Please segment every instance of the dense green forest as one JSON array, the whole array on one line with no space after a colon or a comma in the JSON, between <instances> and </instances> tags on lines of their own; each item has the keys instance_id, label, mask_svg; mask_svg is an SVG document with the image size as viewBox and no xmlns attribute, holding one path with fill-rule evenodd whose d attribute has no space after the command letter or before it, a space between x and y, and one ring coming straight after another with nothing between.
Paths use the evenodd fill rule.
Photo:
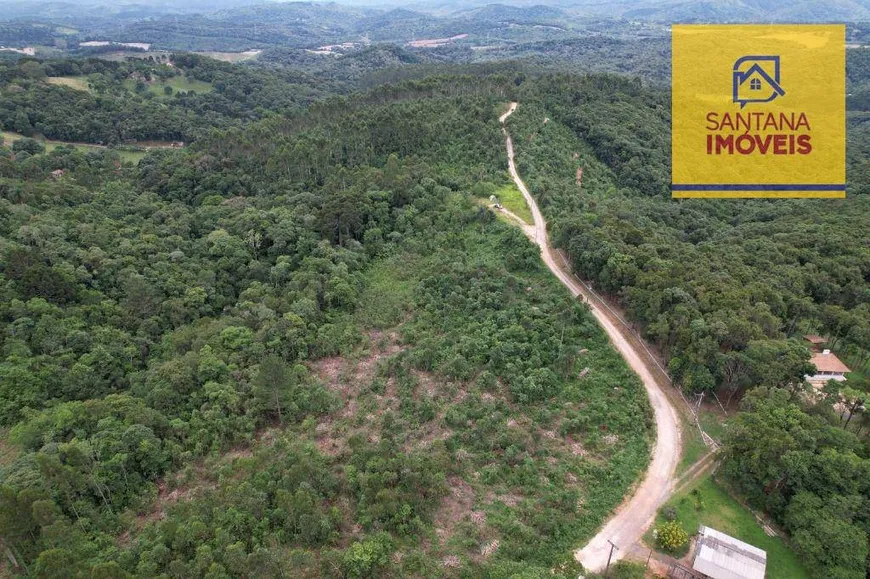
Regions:
<instances>
[{"instance_id":1,"label":"dense green forest","mask_svg":"<svg viewBox=\"0 0 870 579\"><path fill-rule=\"evenodd\" d=\"M828 391L819 404L807 406L805 400L784 389L762 387L748 393L743 402L743 412L739 414L728 435L723 470L726 477L757 506L761 507L786 529L796 550L803 558L813 577L850 578L858 579L866 576L869 558L870 512L867 505L870 494L870 462L866 440L861 441L852 431L845 429L835 415L835 404L840 402L839 389ZM847 395L844 405L853 405L857 400ZM839 413L845 413L847 408L839 407Z\"/></svg>"},{"instance_id":2,"label":"dense green forest","mask_svg":"<svg viewBox=\"0 0 870 579\"><path fill-rule=\"evenodd\" d=\"M522 77L442 77L392 86L313 107L304 115L274 118L209 134L187 149L154 151L133 167L111 151L83 152L66 147L3 159L0 195L1 304L0 422L7 429L0 468L0 524L5 570L40 577L162 577L375 576L576 577L572 552L620 501L647 463L651 416L643 389L583 306L572 299L540 264L534 245L475 200L505 180L503 147L496 117Z\"/></svg>"},{"instance_id":3,"label":"dense green forest","mask_svg":"<svg viewBox=\"0 0 870 579\"><path fill-rule=\"evenodd\" d=\"M38 134L51 139L112 145L140 141L191 141L215 129L236 126L274 114L298 113L308 104L331 93L330 84L299 72L241 67L190 54L176 54L166 60L134 59L122 63L91 58L83 60L69 59L42 61L26 59L0 66L0 128L29 136ZM175 90L172 84L180 81L203 89ZM77 79L78 86L55 84L58 79Z\"/></svg>"},{"instance_id":4,"label":"dense green forest","mask_svg":"<svg viewBox=\"0 0 870 579\"><path fill-rule=\"evenodd\" d=\"M867 49L849 50L848 198L834 201L670 200L670 97L666 90L668 49L658 29L614 24L614 37L556 38L565 31L527 33L559 22L561 11L493 8L432 22L414 11L391 12L301 6L232 9L218 17L139 22L165 35L159 42L205 48L223 33L233 49L272 45L276 35L300 34L291 46L267 48L254 64L230 65L192 54L158 54L119 62L90 58L0 60L0 129L29 137L117 146L153 141L183 141L187 148L152 151L135 165L113 148L88 151L26 139L0 143L0 526L5 571L43 577L155 577L369 576L576 577L572 551L593 533L645 468L652 425L644 391L589 316L541 266L535 246L481 205L506 179L503 141L496 120L508 100L521 102L509 121L520 171L545 213L553 242L565 250L575 271L620 306L661 354L678 388L718 395L725 404L743 401L725 436L723 480L782 527L814 576L859 579L868 573L870 449L863 403L870 388L870 129ZM800 336L820 332L853 369L847 390L828 386L815 401L803 392L809 356ZM373 43L330 56L307 51L319 42L378 28L377 40L412 34L450 35L477 25L477 38L427 50ZM481 50L470 48L497 15L523 40ZM542 73L551 69L640 75ZM309 25L318 18L330 26L328 34Z\"/></svg>"},{"instance_id":5,"label":"dense green forest","mask_svg":"<svg viewBox=\"0 0 870 579\"><path fill-rule=\"evenodd\" d=\"M677 383L696 391L721 388L734 393L755 385L782 385L802 381L809 353L796 337L810 330L831 336L833 346L852 353L858 364L870 362L870 251L860 233L870 230L870 214L862 161L850 166L849 197L841 201L733 201L692 200L676 202L669 201L669 95L617 77L588 77L552 76L535 85L511 123L517 136L518 166L549 217L555 243L566 249L578 273L618 299L649 339L659 346ZM857 133L849 148L863 146ZM581 186L575 177L579 168L583 169Z\"/></svg>"}]
</instances>

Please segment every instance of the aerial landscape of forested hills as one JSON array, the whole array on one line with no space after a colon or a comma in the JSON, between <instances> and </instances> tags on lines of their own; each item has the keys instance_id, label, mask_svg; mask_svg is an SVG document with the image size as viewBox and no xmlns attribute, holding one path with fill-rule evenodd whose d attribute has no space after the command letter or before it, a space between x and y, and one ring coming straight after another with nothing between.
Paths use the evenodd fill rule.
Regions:
<instances>
[{"instance_id":1,"label":"aerial landscape of forested hills","mask_svg":"<svg viewBox=\"0 0 870 579\"><path fill-rule=\"evenodd\" d=\"M198 51L211 57L269 67L284 65L333 78L335 69L355 78L374 69L414 66L522 61L539 70L574 72L611 72L634 75L659 84L668 82L670 66L669 22L725 21L793 21L824 22L840 19L847 21L847 41L856 47L870 41L870 12L859 2L826 3L821 13L817 1L799 5L789 2L713 3L695 2L532 5L485 4L453 6L449 4L375 7L332 3L288 2L226 4L205 8L195 4L176 10L161 4L118 4L119 14L98 4L45 3L43 10L4 1L5 19L0 21L0 59L20 57L14 50L47 58L70 55L116 59L168 55L173 51ZM704 15L710 7L714 12L731 11L731 16ZM672 16L672 11L688 14Z\"/></svg>"},{"instance_id":2,"label":"aerial landscape of forested hills","mask_svg":"<svg viewBox=\"0 0 870 579\"><path fill-rule=\"evenodd\" d=\"M565 291L528 236L535 216L509 174L505 135L511 135L517 170L543 214L554 251L649 348L649 366L660 364L682 433L677 486L638 545L622 545L611 577L637 579L686 557L699 522L716 526L768 550L768 577L863 579L870 567L870 424L864 404L870 388L870 63L864 2L836 1L821 15L815 3L747 2L640 2L368 7L361 3L120 3L108 12L91 3L1 3L0 92L0 577L402 577L573 578L584 572L574 555L639 487L659 435L647 385L597 322L591 305ZM671 200L670 21L753 20L847 20L847 198L835 200ZM803 377L814 372L804 335L818 335L850 368L845 385L830 383L811 396ZM660 530L677 527L685 538L671 545Z\"/></svg>"},{"instance_id":3,"label":"aerial landscape of forested hills","mask_svg":"<svg viewBox=\"0 0 870 579\"><path fill-rule=\"evenodd\" d=\"M621 498L647 462L648 410L641 388L584 310L560 291L522 235L473 202L472 185L502 181L499 134L492 120L513 79L501 77L484 84L467 77L399 86L363 99L318 109L311 127L278 118L206 137L187 151L156 151L133 166L112 162L112 153L86 154L61 148L48 155L18 156L4 168L4 318L28 331L4 336L3 420L15 449L4 468L4 544L38 577L60 572L186 576L231 574L270 575L289 565L308 576L364 576L395 564L411 575L542 572L569 561L572 544L588 535ZM46 238L36 246L17 236L27 230ZM60 181L46 177L58 165L68 171ZM596 369L581 381L576 375L586 365Z\"/></svg>"}]
</instances>

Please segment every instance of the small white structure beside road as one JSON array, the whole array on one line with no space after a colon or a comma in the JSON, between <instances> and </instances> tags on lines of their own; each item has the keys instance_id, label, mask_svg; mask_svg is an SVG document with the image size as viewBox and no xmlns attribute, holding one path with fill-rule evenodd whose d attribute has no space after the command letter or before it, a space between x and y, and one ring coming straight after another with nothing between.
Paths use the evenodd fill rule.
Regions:
<instances>
[{"instance_id":1,"label":"small white structure beside road","mask_svg":"<svg viewBox=\"0 0 870 579\"><path fill-rule=\"evenodd\" d=\"M712 579L764 579L766 567L766 552L714 529L700 525L693 563L693 570L702 576Z\"/></svg>"}]
</instances>

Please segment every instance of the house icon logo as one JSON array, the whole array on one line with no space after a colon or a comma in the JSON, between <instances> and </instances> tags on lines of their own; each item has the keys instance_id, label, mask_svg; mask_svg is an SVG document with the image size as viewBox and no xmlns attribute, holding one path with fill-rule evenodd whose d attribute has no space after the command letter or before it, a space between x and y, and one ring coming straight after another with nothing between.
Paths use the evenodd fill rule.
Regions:
<instances>
[{"instance_id":1,"label":"house icon logo","mask_svg":"<svg viewBox=\"0 0 870 579\"><path fill-rule=\"evenodd\" d=\"M737 104L742 108L749 103L763 103L772 101L778 97L785 95L785 91L780 84L780 56L743 56L734 62L733 73L733 102Z\"/></svg>"}]
</instances>

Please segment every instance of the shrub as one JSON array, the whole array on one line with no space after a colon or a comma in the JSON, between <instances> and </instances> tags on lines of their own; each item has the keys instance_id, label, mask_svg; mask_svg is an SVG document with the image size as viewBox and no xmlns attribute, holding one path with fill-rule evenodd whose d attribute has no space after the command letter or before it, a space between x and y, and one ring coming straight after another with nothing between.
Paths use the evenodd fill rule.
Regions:
<instances>
[{"instance_id":1,"label":"shrub","mask_svg":"<svg viewBox=\"0 0 870 579\"><path fill-rule=\"evenodd\" d=\"M352 578L372 576L375 570L389 563L389 554L392 548L390 536L385 533L379 533L360 542L353 543L345 552L343 558L343 565L346 576Z\"/></svg>"},{"instance_id":2,"label":"shrub","mask_svg":"<svg viewBox=\"0 0 870 579\"><path fill-rule=\"evenodd\" d=\"M611 568L609 577L612 579L643 579L645 576L645 570L644 565L626 561L619 561Z\"/></svg>"},{"instance_id":3,"label":"shrub","mask_svg":"<svg viewBox=\"0 0 870 579\"><path fill-rule=\"evenodd\" d=\"M657 543L664 550L673 552L685 545L688 540L688 535L679 522L675 521L668 521L657 526L655 530Z\"/></svg>"},{"instance_id":4,"label":"shrub","mask_svg":"<svg viewBox=\"0 0 870 579\"><path fill-rule=\"evenodd\" d=\"M672 506L667 506L663 508L662 513L663 517L668 521L675 521L677 517L676 509Z\"/></svg>"},{"instance_id":5,"label":"shrub","mask_svg":"<svg viewBox=\"0 0 870 579\"><path fill-rule=\"evenodd\" d=\"M13 142L12 149L15 152L26 152L32 155L40 154L45 152L45 146L37 140L28 138L22 138Z\"/></svg>"},{"instance_id":6,"label":"shrub","mask_svg":"<svg viewBox=\"0 0 870 579\"><path fill-rule=\"evenodd\" d=\"M698 489L694 489L691 494L694 498L695 502L694 508L698 511L702 511L705 507L704 503L703 498Z\"/></svg>"}]
</instances>

